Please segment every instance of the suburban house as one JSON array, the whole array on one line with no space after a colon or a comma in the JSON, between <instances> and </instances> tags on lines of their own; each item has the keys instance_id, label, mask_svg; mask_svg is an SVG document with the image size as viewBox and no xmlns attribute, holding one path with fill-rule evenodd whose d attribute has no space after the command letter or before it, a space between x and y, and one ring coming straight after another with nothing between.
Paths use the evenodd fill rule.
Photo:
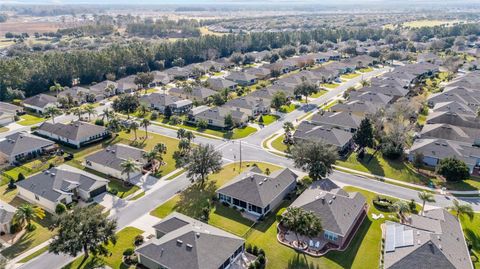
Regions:
<instances>
[{"instance_id":1,"label":"suburban house","mask_svg":"<svg viewBox=\"0 0 480 269\"><path fill-rule=\"evenodd\" d=\"M117 85L116 92L117 94L130 93L137 91L139 89L139 85L136 84L135 81L136 76L135 75L131 75L120 79L116 81Z\"/></svg>"},{"instance_id":2,"label":"suburban house","mask_svg":"<svg viewBox=\"0 0 480 269\"><path fill-rule=\"evenodd\" d=\"M197 86L196 86L192 88L184 88L186 87L178 88L171 88L168 92L168 94L182 98L188 99L192 101L202 102L203 101L207 101L209 97L214 95L218 93L217 92L211 89L203 87Z\"/></svg>"},{"instance_id":3,"label":"suburban house","mask_svg":"<svg viewBox=\"0 0 480 269\"><path fill-rule=\"evenodd\" d=\"M153 93L148 95L144 95L140 97L140 103L145 105L152 109L157 110L164 114L166 108L169 107L173 113L179 113L179 114L188 112L192 108L193 104L192 101L186 99L182 99L178 97L166 94L157 93Z\"/></svg>"},{"instance_id":4,"label":"suburban house","mask_svg":"<svg viewBox=\"0 0 480 269\"><path fill-rule=\"evenodd\" d=\"M469 106L466 104L460 102L450 101L448 102L443 102L437 103L433 106L432 110L435 112L449 112L463 114L472 115L476 115L476 112L475 107Z\"/></svg>"},{"instance_id":5,"label":"suburban house","mask_svg":"<svg viewBox=\"0 0 480 269\"><path fill-rule=\"evenodd\" d=\"M153 71L152 73L154 77L154 78L153 82L150 85L151 87L158 86L166 85L172 81L171 77L167 73L159 71Z\"/></svg>"},{"instance_id":6,"label":"suburban house","mask_svg":"<svg viewBox=\"0 0 480 269\"><path fill-rule=\"evenodd\" d=\"M434 124L438 123L442 124L449 124L461 127L473 128L480 129L480 121L476 115L473 115L458 113L458 111L452 112L447 111L441 112L443 111L437 111L439 112L434 111L434 112L429 114L426 121L427 124Z\"/></svg>"},{"instance_id":7,"label":"suburban house","mask_svg":"<svg viewBox=\"0 0 480 269\"><path fill-rule=\"evenodd\" d=\"M106 80L99 83L93 85L89 87L90 91L97 96L98 100L101 100L102 98L101 96L105 97L109 97L115 95L116 93L116 89L118 88L118 84L115 82L107 80ZM111 88L112 90L109 89Z\"/></svg>"},{"instance_id":8,"label":"suburban house","mask_svg":"<svg viewBox=\"0 0 480 269\"><path fill-rule=\"evenodd\" d=\"M295 208L301 208L314 214L320 218L322 226L322 230L318 236L314 238L301 238L310 243L306 251L308 253L317 256L324 254L327 249L345 249L354 237L357 230L361 225L367 213L367 205L365 197L358 192L348 193L334 184L330 179L324 179L315 182L307 189L292 203L290 207ZM279 229L279 238L280 242L285 243L297 240L295 236L280 224Z\"/></svg>"},{"instance_id":9,"label":"suburban house","mask_svg":"<svg viewBox=\"0 0 480 269\"><path fill-rule=\"evenodd\" d=\"M208 87L216 91L219 91L227 89L230 90L235 90L238 84L238 83L228 80L221 78L208 78L207 81Z\"/></svg>"},{"instance_id":10,"label":"suburban house","mask_svg":"<svg viewBox=\"0 0 480 269\"><path fill-rule=\"evenodd\" d=\"M252 75L256 77L260 80L268 79L270 77L271 73L271 71L267 68L259 67L257 68L248 68L244 70L244 72L250 75Z\"/></svg>"},{"instance_id":11,"label":"suburban house","mask_svg":"<svg viewBox=\"0 0 480 269\"><path fill-rule=\"evenodd\" d=\"M351 101L358 100L360 101L372 103L378 106L387 106L387 105L392 103L393 97L385 95L384 94L370 91L363 91L361 92L357 91L353 91L350 93L349 100Z\"/></svg>"},{"instance_id":12,"label":"suburban house","mask_svg":"<svg viewBox=\"0 0 480 269\"><path fill-rule=\"evenodd\" d=\"M62 98L66 98L68 100L72 100L76 105L81 104L87 102L93 102L97 101L95 97L95 95L91 96L90 95L90 90L82 87L76 86L75 87L69 88L65 90L60 92L57 96L58 99Z\"/></svg>"},{"instance_id":13,"label":"suburban house","mask_svg":"<svg viewBox=\"0 0 480 269\"><path fill-rule=\"evenodd\" d=\"M130 178L136 177L142 174L143 167L147 165L147 161L144 157L145 151L140 149L122 144L115 144L90 155L85 158L84 165L89 168L109 176L124 180L129 180L127 173L123 173L122 163L127 160L134 160L138 165L138 170L130 174Z\"/></svg>"},{"instance_id":14,"label":"suburban house","mask_svg":"<svg viewBox=\"0 0 480 269\"><path fill-rule=\"evenodd\" d=\"M359 100L352 100L345 103L338 103L331 107L329 111L336 112L347 112L355 115L360 117L364 117L367 115L371 115L376 113L379 108L380 107L376 104Z\"/></svg>"},{"instance_id":15,"label":"suburban house","mask_svg":"<svg viewBox=\"0 0 480 269\"><path fill-rule=\"evenodd\" d=\"M219 201L223 202L240 209L257 217L261 217L270 212L275 210L288 194L295 190L297 175L288 168L276 171L268 175L264 174L258 167L253 167L239 175L224 185L216 191Z\"/></svg>"},{"instance_id":16,"label":"suburban house","mask_svg":"<svg viewBox=\"0 0 480 269\"><path fill-rule=\"evenodd\" d=\"M307 121L302 121L293 135L293 137L296 143L303 141L322 141L327 144L334 146L340 154L345 154L343 153L349 152L353 145L353 135L350 130L339 129L326 125L318 125L314 123Z\"/></svg>"},{"instance_id":17,"label":"suburban house","mask_svg":"<svg viewBox=\"0 0 480 269\"><path fill-rule=\"evenodd\" d=\"M146 268L151 269L167 268L184 269L216 269L243 268L234 266L241 261L244 250L244 239L212 226L179 213L174 212L163 219L157 224L152 227L155 229L156 236L139 247L135 251L138 256L139 263Z\"/></svg>"},{"instance_id":18,"label":"suburban house","mask_svg":"<svg viewBox=\"0 0 480 269\"><path fill-rule=\"evenodd\" d=\"M67 165L61 165L61 166L49 169L34 175L24 180L16 182L18 190L18 196L27 201L39 205L54 214L57 204L62 203L67 205L76 200L82 200L87 202L96 196L107 191L108 180L102 178L92 174L90 174Z\"/></svg>"},{"instance_id":19,"label":"suburban house","mask_svg":"<svg viewBox=\"0 0 480 269\"><path fill-rule=\"evenodd\" d=\"M19 132L7 136L2 140L0 142L0 164L5 163L13 164L27 160L35 158L46 153L55 149L56 147L54 142L31 134L26 132Z\"/></svg>"},{"instance_id":20,"label":"suburban house","mask_svg":"<svg viewBox=\"0 0 480 269\"><path fill-rule=\"evenodd\" d=\"M403 269L418 268L420 264L430 268L455 269L473 269L470 253L459 220L445 209L440 208L425 211L423 216L419 215L411 215L409 219L403 223L398 223L386 220L385 224L384 235L385 245L383 255L384 269Z\"/></svg>"},{"instance_id":21,"label":"suburban house","mask_svg":"<svg viewBox=\"0 0 480 269\"><path fill-rule=\"evenodd\" d=\"M23 105L24 107L37 113L43 114L46 108L51 107L57 107L58 105L57 98L53 96L45 94L40 94L33 96L23 100Z\"/></svg>"},{"instance_id":22,"label":"suburban house","mask_svg":"<svg viewBox=\"0 0 480 269\"><path fill-rule=\"evenodd\" d=\"M189 122L196 124L201 121L207 122L209 126L219 128L223 128L230 127L225 124L225 118L227 115L231 115L233 121L236 126L242 126L246 124L248 120L248 115L241 111L235 110L225 107L216 107L200 106L192 109L189 113Z\"/></svg>"},{"instance_id":23,"label":"suburban house","mask_svg":"<svg viewBox=\"0 0 480 269\"><path fill-rule=\"evenodd\" d=\"M223 106L230 108L233 110L242 111L250 117L255 117L261 114L268 114L270 111L270 100L266 99L266 100L259 98L248 96L244 96L227 101Z\"/></svg>"},{"instance_id":24,"label":"suburban house","mask_svg":"<svg viewBox=\"0 0 480 269\"><path fill-rule=\"evenodd\" d=\"M105 139L111 135L109 131L105 127L92 124L86 122L78 121L65 124L61 123L56 123L44 122L35 130L35 134L44 137L48 138L71 147L78 148L91 143Z\"/></svg>"},{"instance_id":25,"label":"suburban house","mask_svg":"<svg viewBox=\"0 0 480 269\"><path fill-rule=\"evenodd\" d=\"M242 86L249 86L255 84L257 81L258 80L256 76L244 72L240 72L234 71L235 72L231 72L228 76L225 77L226 79L234 82Z\"/></svg>"},{"instance_id":26,"label":"suburban house","mask_svg":"<svg viewBox=\"0 0 480 269\"><path fill-rule=\"evenodd\" d=\"M23 107L22 107L12 104L4 102L0 102L0 126L4 126L15 121L17 115L22 114L24 111Z\"/></svg>"},{"instance_id":27,"label":"suburban house","mask_svg":"<svg viewBox=\"0 0 480 269\"><path fill-rule=\"evenodd\" d=\"M9 234L11 231L10 227L11 229L12 222L17 209L9 204L3 201L0 201L0 233L2 233Z\"/></svg>"},{"instance_id":28,"label":"suburban house","mask_svg":"<svg viewBox=\"0 0 480 269\"><path fill-rule=\"evenodd\" d=\"M190 77L191 73L191 71L185 68L179 67L174 67L164 70L165 73L171 77L178 80L185 80Z\"/></svg>"},{"instance_id":29,"label":"suburban house","mask_svg":"<svg viewBox=\"0 0 480 269\"><path fill-rule=\"evenodd\" d=\"M417 139L412 146L407 152L409 161L414 162L414 157L416 152L421 152L423 155L423 160L424 164L429 166L434 167L438 164L440 160L450 157L454 157L465 162L469 169L471 174L476 166L480 165L480 148L472 145L471 143L435 138L423 138L421 139Z\"/></svg>"},{"instance_id":30,"label":"suburban house","mask_svg":"<svg viewBox=\"0 0 480 269\"><path fill-rule=\"evenodd\" d=\"M456 141L469 143L475 146L480 146L480 129L461 127L453 125L447 124L426 124L422 129L419 135L420 138L437 138Z\"/></svg>"},{"instance_id":31,"label":"suburban house","mask_svg":"<svg viewBox=\"0 0 480 269\"><path fill-rule=\"evenodd\" d=\"M310 120L312 124L318 125L322 125L331 126L335 128L341 129L348 132L355 133L357 129L358 129L363 118L348 112L333 112L325 111L322 113L318 113L314 114Z\"/></svg>"}]
</instances>

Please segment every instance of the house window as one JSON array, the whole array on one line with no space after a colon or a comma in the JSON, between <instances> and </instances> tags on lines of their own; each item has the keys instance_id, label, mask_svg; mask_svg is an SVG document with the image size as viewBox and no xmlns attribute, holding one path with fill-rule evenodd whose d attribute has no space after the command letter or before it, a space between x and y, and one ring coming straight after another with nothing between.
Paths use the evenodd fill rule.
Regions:
<instances>
[{"instance_id":1,"label":"house window","mask_svg":"<svg viewBox=\"0 0 480 269\"><path fill-rule=\"evenodd\" d=\"M324 234L324 238L331 241L336 241L338 239L338 235L329 231L325 231Z\"/></svg>"}]
</instances>

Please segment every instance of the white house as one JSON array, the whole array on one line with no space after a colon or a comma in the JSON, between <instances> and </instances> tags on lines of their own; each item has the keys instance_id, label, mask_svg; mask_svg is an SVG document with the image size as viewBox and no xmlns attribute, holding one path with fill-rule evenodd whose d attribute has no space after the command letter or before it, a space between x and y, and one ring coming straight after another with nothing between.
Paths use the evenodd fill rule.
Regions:
<instances>
[{"instance_id":1,"label":"white house","mask_svg":"<svg viewBox=\"0 0 480 269\"><path fill-rule=\"evenodd\" d=\"M40 125L38 129L34 130L36 134L53 140L71 147L78 148L83 146L106 138L110 136L110 133L105 127L92 124L85 122L77 121L68 124L58 123L52 124L54 123L45 122Z\"/></svg>"},{"instance_id":2,"label":"white house","mask_svg":"<svg viewBox=\"0 0 480 269\"><path fill-rule=\"evenodd\" d=\"M28 98L23 101L23 106L37 113L39 113L43 114L48 107L57 106L59 105L56 97L44 94L39 94Z\"/></svg>"}]
</instances>

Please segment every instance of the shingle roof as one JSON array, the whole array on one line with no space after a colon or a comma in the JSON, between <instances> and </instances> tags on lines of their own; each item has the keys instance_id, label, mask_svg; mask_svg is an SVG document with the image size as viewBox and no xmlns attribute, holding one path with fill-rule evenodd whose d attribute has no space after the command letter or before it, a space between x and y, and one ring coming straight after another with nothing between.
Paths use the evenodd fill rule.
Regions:
<instances>
[{"instance_id":1,"label":"shingle roof","mask_svg":"<svg viewBox=\"0 0 480 269\"><path fill-rule=\"evenodd\" d=\"M43 148L54 145L55 143L49 140L24 132L19 132L6 136L4 140L0 141L0 152L8 156L15 156L22 153L29 152L33 150Z\"/></svg>"},{"instance_id":2,"label":"shingle roof","mask_svg":"<svg viewBox=\"0 0 480 269\"><path fill-rule=\"evenodd\" d=\"M428 124L441 123L448 124L462 127L475 128L480 128L480 122L478 118L474 115L463 114L456 112L440 111L438 112L434 112L429 114L426 121Z\"/></svg>"},{"instance_id":3,"label":"shingle roof","mask_svg":"<svg viewBox=\"0 0 480 269\"><path fill-rule=\"evenodd\" d=\"M140 149L129 146L122 144L115 144L93 154L86 157L85 159L87 162L91 162L99 164L120 171L122 170L121 164L126 160L130 159L135 161L141 165L145 165L147 162L143 156L145 151Z\"/></svg>"},{"instance_id":4,"label":"shingle roof","mask_svg":"<svg viewBox=\"0 0 480 269\"><path fill-rule=\"evenodd\" d=\"M346 103L340 103L336 104L330 108L330 110L336 112L341 111L355 113L370 114L374 114L378 110L379 106L374 104L373 103L359 100L353 100Z\"/></svg>"},{"instance_id":5,"label":"shingle roof","mask_svg":"<svg viewBox=\"0 0 480 269\"><path fill-rule=\"evenodd\" d=\"M366 200L360 193L347 193L343 191L336 191L338 188L331 189L330 191L323 189L320 182L315 182L296 199L291 205L291 207L299 207L312 212L319 217L320 217L323 229L330 231L346 237L348 232L354 224L357 218L363 210Z\"/></svg>"},{"instance_id":6,"label":"shingle roof","mask_svg":"<svg viewBox=\"0 0 480 269\"><path fill-rule=\"evenodd\" d=\"M305 121L301 122L294 134L294 139L299 139L311 141L322 141L328 144L336 146L342 148L352 140L353 134L350 132L345 131L341 129L333 128L329 126L319 125L313 124L310 122Z\"/></svg>"},{"instance_id":7,"label":"shingle roof","mask_svg":"<svg viewBox=\"0 0 480 269\"><path fill-rule=\"evenodd\" d=\"M480 157L480 148L474 146L470 143L434 138L427 138L423 139L417 139L412 146L408 152L422 152L424 156L439 159L443 159L449 157L454 157L461 160L465 161L466 164L472 165L476 165L477 161Z\"/></svg>"},{"instance_id":8,"label":"shingle roof","mask_svg":"<svg viewBox=\"0 0 480 269\"><path fill-rule=\"evenodd\" d=\"M296 182L297 175L286 167L285 169L279 170L267 176L267 175L250 170L241 174L217 190L217 193L221 193L241 200L260 207L265 207L275 200L284 190Z\"/></svg>"},{"instance_id":9,"label":"shingle roof","mask_svg":"<svg viewBox=\"0 0 480 269\"><path fill-rule=\"evenodd\" d=\"M263 99L250 96L245 96L243 97L235 98L231 100L230 100L223 105L226 107L238 108L251 109L269 107L270 105L270 100L263 100Z\"/></svg>"},{"instance_id":10,"label":"shingle roof","mask_svg":"<svg viewBox=\"0 0 480 269\"><path fill-rule=\"evenodd\" d=\"M158 93L153 93L148 95L144 95L140 98L140 102L148 105L153 104L157 106L169 106L179 101L183 101L184 99L182 99L178 97L166 94ZM189 101L187 100L185 100L185 101Z\"/></svg>"},{"instance_id":11,"label":"shingle roof","mask_svg":"<svg viewBox=\"0 0 480 269\"><path fill-rule=\"evenodd\" d=\"M52 169L41 172L16 183L20 187L30 191L52 202L56 202L58 198L65 194L72 195L72 189L77 187L82 190L89 192L109 183L108 180L99 177L91 174L86 175L84 171L79 171L74 168L67 165L63 165Z\"/></svg>"},{"instance_id":12,"label":"shingle roof","mask_svg":"<svg viewBox=\"0 0 480 269\"><path fill-rule=\"evenodd\" d=\"M189 92L185 91L185 88L173 88L169 90L169 93L179 94L180 95L184 95L190 98L199 98L204 99L217 93L216 91L203 87L193 87L191 92Z\"/></svg>"},{"instance_id":13,"label":"shingle roof","mask_svg":"<svg viewBox=\"0 0 480 269\"><path fill-rule=\"evenodd\" d=\"M356 115L352 114L348 112L332 112L326 111L322 113L324 114L315 113L311 119L312 124L323 125L338 126L351 128L355 129L359 127L362 120L362 118Z\"/></svg>"},{"instance_id":14,"label":"shingle roof","mask_svg":"<svg viewBox=\"0 0 480 269\"><path fill-rule=\"evenodd\" d=\"M78 121L67 124L59 123L54 124L47 122L41 124L38 129L44 131L75 141L79 141L83 139L83 138L87 138L106 132L106 128L105 127L92 124L85 122Z\"/></svg>"},{"instance_id":15,"label":"shingle roof","mask_svg":"<svg viewBox=\"0 0 480 269\"><path fill-rule=\"evenodd\" d=\"M379 105L383 105L384 106L391 102L393 98L392 96L388 96L384 94L376 92L370 91L356 92L358 91L352 91L350 94L350 101L359 100L359 101L368 102Z\"/></svg>"},{"instance_id":16,"label":"shingle roof","mask_svg":"<svg viewBox=\"0 0 480 269\"><path fill-rule=\"evenodd\" d=\"M12 114L16 114L18 112L23 111L23 108L19 106L4 102L0 102L0 112L7 112Z\"/></svg>"},{"instance_id":17,"label":"shingle roof","mask_svg":"<svg viewBox=\"0 0 480 269\"><path fill-rule=\"evenodd\" d=\"M256 79L257 79L257 77L253 75L243 72L231 72L227 77L226 75L226 79L234 81L250 81Z\"/></svg>"},{"instance_id":18,"label":"shingle roof","mask_svg":"<svg viewBox=\"0 0 480 269\"><path fill-rule=\"evenodd\" d=\"M425 216L412 215L411 221L403 225L387 221L385 225L396 226L410 232L413 236L413 242L404 247L397 247L392 251L386 251L384 257L384 262L385 268L394 269L429 268L437 268L468 269L473 268L460 223L454 216L443 209L435 209L425 211ZM387 238L393 239L397 234L387 234Z\"/></svg>"},{"instance_id":19,"label":"shingle roof","mask_svg":"<svg viewBox=\"0 0 480 269\"><path fill-rule=\"evenodd\" d=\"M236 86L237 84L235 82L221 78L209 78L207 81L208 84L210 88L211 88L218 91L221 90Z\"/></svg>"},{"instance_id":20,"label":"shingle roof","mask_svg":"<svg viewBox=\"0 0 480 269\"><path fill-rule=\"evenodd\" d=\"M449 101L451 102L444 102L436 103L433 108L432 110L435 112L451 112L455 113L464 114L475 115L477 111L473 109L473 108L459 102Z\"/></svg>"},{"instance_id":21,"label":"shingle roof","mask_svg":"<svg viewBox=\"0 0 480 269\"><path fill-rule=\"evenodd\" d=\"M39 94L28 98L23 101L24 104L30 105L42 108L50 104L53 104L57 102L57 98L53 96L44 94Z\"/></svg>"},{"instance_id":22,"label":"shingle roof","mask_svg":"<svg viewBox=\"0 0 480 269\"><path fill-rule=\"evenodd\" d=\"M107 80L101 82L91 86L88 88L92 91L94 91L100 94L105 94L105 90L109 85L113 85L115 90L118 86L119 85L115 82Z\"/></svg>"},{"instance_id":23,"label":"shingle roof","mask_svg":"<svg viewBox=\"0 0 480 269\"><path fill-rule=\"evenodd\" d=\"M0 224L6 224L11 222L15 214L16 210L16 208L5 202L1 201L0 202Z\"/></svg>"},{"instance_id":24,"label":"shingle roof","mask_svg":"<svg viewBox=\"0 0 480 269\"><path fill-rule=\"evenodd\" d=\"M448 124L426 124L423 128L420 134L421 138L439 138L448 140L452 140L470 143L475 143L480 137L480 130L475 128L460 127Z\"/></svg>"},{"instance_id":25,"label":"shingle roof","mask_svg":"<svg viewBox=\"0 0 480 269\"><path fill-rule=\"evenodd\" d=\"M185 269L217 269L238 249L244 244L244 239L204 223L193 219L179 213L174 212L161 221L163 222L176 218L189 224L180 227L169 232L162 237L153 239L147 242L142 246L136 249L136 252L166 268Z\"/></svg>"}]
</instances>

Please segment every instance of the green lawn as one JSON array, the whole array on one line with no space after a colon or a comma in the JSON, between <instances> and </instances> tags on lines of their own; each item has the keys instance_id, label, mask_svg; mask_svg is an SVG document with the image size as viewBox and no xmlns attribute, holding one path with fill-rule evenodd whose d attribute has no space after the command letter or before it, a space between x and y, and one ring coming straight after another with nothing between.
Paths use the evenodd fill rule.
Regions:
<instances>
[{"instance_id":1,"label":"green lawn","mask_svg":"<svg viewBox=\"0 0 480 269\"><path fill-rule=\"evenodd\" d=\"M351 73L347 74L341 75L341 78L344 79L352 79L361 75L358 73Z\"/></svg>"},{"instance_id":2,"label":"green lawn","mask_svg":"<svg viewBox=\"0 0 480 269\"><path fill-rule=\"evenodd\" d=\"M129 199L129 201L133 201L137 200L142 197L145 196L145 191L143 191L138 194Z\"/></svg>"},{"instance_id":3,"label":"green lawn","mask_svg":"<svg viewBox=\"0 0 480 269\"><path fill-rule=\"evenodd\" d=\"M44 247L43 247L36 251L24 258L19 261L19 263L25 263L39 256L45 252L48 251L49 247L48 245Z\"/></svg>"},{"instance_id":4,"label":"green lawn","mask_svg":"<svg viewBox=\"0 0 480 269\"><path fill-rule=\"evenodd\" d=\"M321 87L332 89L333 89L339 86L341 84L331 83L324 83L326 84L321 84Z\"/></svg>"},{"instance_id":5,"label":"green lawn","mask_svg":"<svg viewBox=\"0 0 480 269\"><path fill-rule=\"evenodd\" d=\"M291 105L284 105L280 108L280 112L285 113L289 113L295 110L298 107L294 104L289 104Z\"/></svg>"},{"instance_id":6,"label":"green lawn","mask_svg":"<svg viewBox=\"0 0 480 269\"><path fill-rule=\"evenodd\" d=\"M373 71L373 68L372 67L368 67L366 68L362 68L357 71L364 73L365 73Z\"/></svg>"},{"instance_id":7,"label":"green lawn","mask_svg":"<svg viewBox=\"0 0 480 269\"><path fill-rule=\"evenodd\" d=\"M331 102L325 106L324 105L323 110L327 110L334 106L334 105L338 103L338 100L334 100L336 101Z\"/></svg>"},{"instance_id":8,"label":"green lawn","mask_svg":"<svg viewBox=\"0 0 480 269\"><path fill-rule=\"evenodd\" d=\"M268 125L278 120L279 116L275 115L272 115L268 114L270 115L265 115L261 116L263 120L263 125L267 126Z\"/></svg>"},{"instance_id":9,"label":"green lawn","mask_svg":"<svg viewBox=\"0 0 480 269\"><path fill-rule=\"evenodd\" d=\"M8 259L14 258L30 249L39 245L50 239L54 235L55 231L48 228L54 223L53 217L50 213L46 212L45 219L32 221L32 222L37 228L31 232L27 231L20 237L16 243L5 249L1 251L1 254L5 256ZM19 198L14 198L8 203L16 207L26 203L25 201Z\"/></svg>"},{"instance_id":10,"label":"green lawn","mask_svg":"<svg viewBox=\"0 0 480 269\"><path fill-rule=\"evenodd\" d=\"M464 216L460 216L460 220L466 239L471 242L472 246L472 255L477 257L477 262L474 262L474 267L476 268L480 268L480 231L478 227L480 227L480 213L475 213L473 218L471 221L468 217Z\"/></svg>"},{"instance_id":11,"label":"green lawn","mask_svg":"<svg viewBox=\"0 0 480 269\"><path fill-rule=\"evenodd\" d=\"M323 95L328 91L325 90L319 90L318 92L313 94L308 97L312 98L317 98Z\"/></svg>"},{"instance_id":12,"label":"green lawn","mask_svg":"<svg viewBox=\"0 0 480 269\"><path fill-rule=\"evenodd\" d=\"M0 182L0 186L1 185L7 184L12 177L16 181L20 172L26 177L30 175L34 174L48 168L50 164L58 165L63 163L63 156L59 156L51 157L45 156L39 158L23 164L17 167L7 168L4 172L4 176Z\"/></svg>"},{"instance_id":13,"label":"green lawn","mask_svg":"<svg viewBox=\"0 0 480 269\"><path fill-rule=\"evenodd\" d=\"M374 158L370 159L371 155L373 152L370 148L368 152L362 160L357 159L357 154L353 151L346 160L338 160L336 165L364 172L371 173L378 176L383 176L411 183L423 185L427 185L430 179L416 172L416 169L411 166L411 164L397 160L393 161L389 160L383 158L381 153L377 152Z\"/></svg>"},{"instance_id":14,"label":"green lawn","mask_svg":"<svg viewBox=\"0 0 480 269\"><path fill-rule=\"evenodd\" d=\"M210 175L208 181L202 189L198 184L193 185L155 209L150 214L159 218L163 218L175 211L185 214L194 218L200 218L202 215L202 209L209 205L210 199L215 193L216 189L232 179L242 171L253 165L253 162L244 162L240 171L238 163L226 165L219 173ZM248 220L243 218L238 211L224 206L215 202L209 216L209 224L222 228L240 236L246 233L248 229L253 223ZM260 163L256 163L263 172L268 168L272 172L281 168L270 164Z\"/></svg>"},{"instance_id":15,"label":"green lawn","mask_svg":"<svg viewBox=\"0 0 480 269\"><path fill-rule=\"evenodd\" d=\"M381 239L381 231L380 226L385 219L375 220L371 219L371 212L376 214L383 213L388 219L391 215L393 220L397 218L389 213L379 211L373 206L372 201L377 194L352 187L346 187L345 190L351 192L360 192L366 197L370 207L368 217L364 221L347 249L343 252L333 251L320 258L314 258L307 255L303 255L290 248L279 243L276 238L277 233L276 228L278 223L275 219L275 214L272 214L262 222L256 225L248 235L246 242L257 246L265 250L268 261L267 268L309 268L378 268L379 266ZM287 207L290 202L284 202L283 207Z\"/></svg>"},{"instance_id":16,"label":"green lawn","mask_svg":"<svg viewBox=\"0 0 480 269\"><path fill-rule=\"evenodd\" d=\"M164 180L170 180L175 178L184 173L185 171L184 169L180 169L179 171L171 175L167 178Z\"/></svg>"},{"instance_id":17,"label":"green lawn","mask_svg":"<svg viewBox=\"0 0 480 269\"><path fill-rule=\"evenodd\" d=\"M286 152L288 150L288 146L283 143L284 137L284 135L281 135L279 136L271 142L272 147L279 151L284 152Z\"/></svg>"},{"instance_id":18,"label":"green lawn","mask_svg":"<svg viewBox=\"0 0 480 269\"><path fill-rule=\"evenodd\" d=\"M111 189L115 189L118 191L117 196L121 198L125 198L139 190L139 187L135 185L132 185L127 187L124 183L119 180L109 178L108 188Z\"/></svg>"},{"instance_id":19,"label":"green lawn","mask_svg":"<svg viewBox=\"0 0 480 269\"><path fill-rule=\"evenodd\" d=\"M130 267L123 263L123 253L126 249L131 248L135 248L134 240L137 235L141 235L145 231L132 227L126 227L117 233L117 241L115 245L111 244L107 244L107 248L111 255L104 257L93 258L91 255L86 261L83 255L67 265L63 269L97 268L96 266L104 264L109 266L112 268L117 268L126 269ZM133 265L131 268L135 268Z\"/></svg>"},{"instance_id":20,"label":"green lawn","mask_svg":"<svg viewBox=\"0 0 480 269\"><path fill-rule=\"evenodd\" d=\"M40 123L46 120L45 118L31 114L25 114L20 116L21 120L17 122L19 124L24 126L28 126Z\"/></svg>"},{"instance_id":21,"label":"green lawn","mask_svg":"<svg viewBox=\"0 0 480 269\"><path fill-rule=\"evenodd\" d=\"M250 126L246 126L246 127L232 129L234 130L230 132L227 132L224 136L224 138L231 139L239 139L244 138L256 132L258 130L255 128Z\"/></svg>"}]
</instances>

